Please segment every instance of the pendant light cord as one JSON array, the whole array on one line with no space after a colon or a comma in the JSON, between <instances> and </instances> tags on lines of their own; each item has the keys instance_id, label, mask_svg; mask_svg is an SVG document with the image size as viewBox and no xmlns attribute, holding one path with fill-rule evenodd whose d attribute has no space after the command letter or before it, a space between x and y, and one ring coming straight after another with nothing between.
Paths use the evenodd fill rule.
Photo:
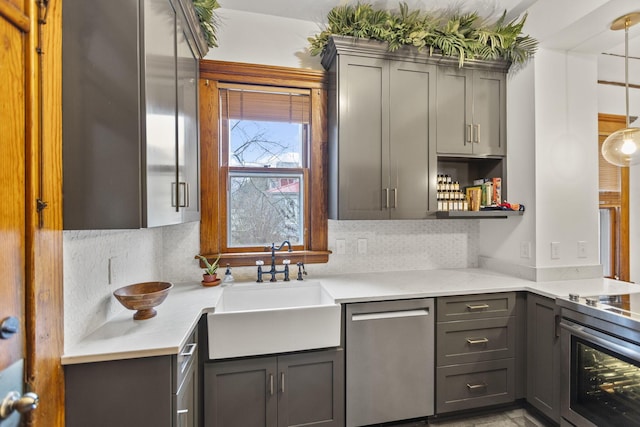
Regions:
<instances>
[{"instance_id":1,"label":"pendant light cord","mask_svg":"<svg viewBox=\"0 0 640 427\"><path fill-rule=\"evenodd\" d=\"M628 35L630 23L631 20L628 16L625 20L625 83L626 105L626 128L629 128L630 124L629 109L629 77L628 64L629 60L628 47Z\"/></svg>"}]
</instances>

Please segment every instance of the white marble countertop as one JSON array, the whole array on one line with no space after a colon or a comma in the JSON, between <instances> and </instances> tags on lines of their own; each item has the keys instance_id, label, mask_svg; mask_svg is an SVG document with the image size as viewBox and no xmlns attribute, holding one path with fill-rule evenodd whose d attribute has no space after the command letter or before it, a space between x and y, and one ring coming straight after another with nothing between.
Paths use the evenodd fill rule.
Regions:
<instances>
[{"instance_id":1,"label":"white marble countertop","mask_svg":"<svg viewBox=\"0 0 640 427\"><path fill-rule=\"evenodd\" d=\"M527 291L551 298L565 297L570 293L577 293L584 296L591 295L640 292L640 285L600 278L547 282L534 282L480 269L459 269L455 270L423 270L395 272L350 274L315 277L307 279L320 282L333 296L337 302L343 303L486 293L513 291ZM64 365L153 356L177 354L184 344L203 313L213 312L225 287L205 288L198 282L176 283L166 299L157 309L158 315L151 319L137 321L132 319L133 311L124 310L71 348L67 349L61 360ZM233 286L243 286L241 281Z\"/></svg>"}]
</instances>

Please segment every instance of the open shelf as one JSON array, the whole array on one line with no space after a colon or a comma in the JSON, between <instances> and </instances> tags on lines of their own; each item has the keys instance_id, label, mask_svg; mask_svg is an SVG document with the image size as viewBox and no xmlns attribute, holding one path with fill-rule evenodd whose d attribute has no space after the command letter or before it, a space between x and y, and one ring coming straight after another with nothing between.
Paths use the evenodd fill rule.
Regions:
<instances>
[{"instance_id":1,"label":"open shelf","mask_svg":"<svg viewBox=\"0 0 640 427\"><path fill-rule=\"evenodd\" d=\"M522 216L525 211L493 210L480 211L438 211L436 214L436 218L441 219L465 219L488 218L505 218L513 216Z\"/></svg>"}]
</instances>

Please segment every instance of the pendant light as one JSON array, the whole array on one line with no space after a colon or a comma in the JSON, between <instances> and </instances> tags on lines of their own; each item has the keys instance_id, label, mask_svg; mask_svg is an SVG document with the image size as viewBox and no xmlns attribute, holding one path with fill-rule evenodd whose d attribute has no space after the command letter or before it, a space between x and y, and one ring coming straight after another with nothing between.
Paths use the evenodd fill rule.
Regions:
<instances>
[{"instance_id":1,"label":"pendant light","mask_svg":"<svg viewBox=\"0 0 640 427\"><path fill-rule=\"evenodd\" d=\"M640 22L640 12L635 12L622 16L615 20L611 25L611 30L625 30L625 76L626 110L626 128L617 131L608 136L604 142L601 149L602 154L606 161L614 165L622 167L627 167L633 165L640 164L640 128L629 126L629 79L628 62L629 58L628 49L628 31L630 27Z\"/></svg>"}]
</instances>

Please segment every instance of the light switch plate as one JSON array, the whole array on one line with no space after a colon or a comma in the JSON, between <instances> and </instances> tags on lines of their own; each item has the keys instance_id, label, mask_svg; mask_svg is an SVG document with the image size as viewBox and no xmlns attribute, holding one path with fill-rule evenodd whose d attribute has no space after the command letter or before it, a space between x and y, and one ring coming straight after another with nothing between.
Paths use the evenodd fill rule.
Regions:
<instances>
[{"instance_id":1,"label":"light switch plate","mask_svg":"<svg viewBox=\"0 0 640 427\"><path fill-rule=\"evenodd\" d=\"M560 242L551 242L551 259L560 259Z\"/></svg>"},{"instance_id":2,"label":"light switch plate","mask_svg":"<svg viewBox=\"0 0 640 427\"><path fill-rule=\"evenodd\" d=\"M359 255L363 255L367 254L367 239L361 238L360 237L357 241L357 250Z\"/></svg>"},{"instance_id":3,"label":"light switch plate","mask_svg":"<svg viewBox=\"0 0 640 427\"><path fill-rule=\"evenodd\" d=\"M345 254L346 252L346 240L344 239L336 239L336 254Z\"/></svg>"}]
</instances>

